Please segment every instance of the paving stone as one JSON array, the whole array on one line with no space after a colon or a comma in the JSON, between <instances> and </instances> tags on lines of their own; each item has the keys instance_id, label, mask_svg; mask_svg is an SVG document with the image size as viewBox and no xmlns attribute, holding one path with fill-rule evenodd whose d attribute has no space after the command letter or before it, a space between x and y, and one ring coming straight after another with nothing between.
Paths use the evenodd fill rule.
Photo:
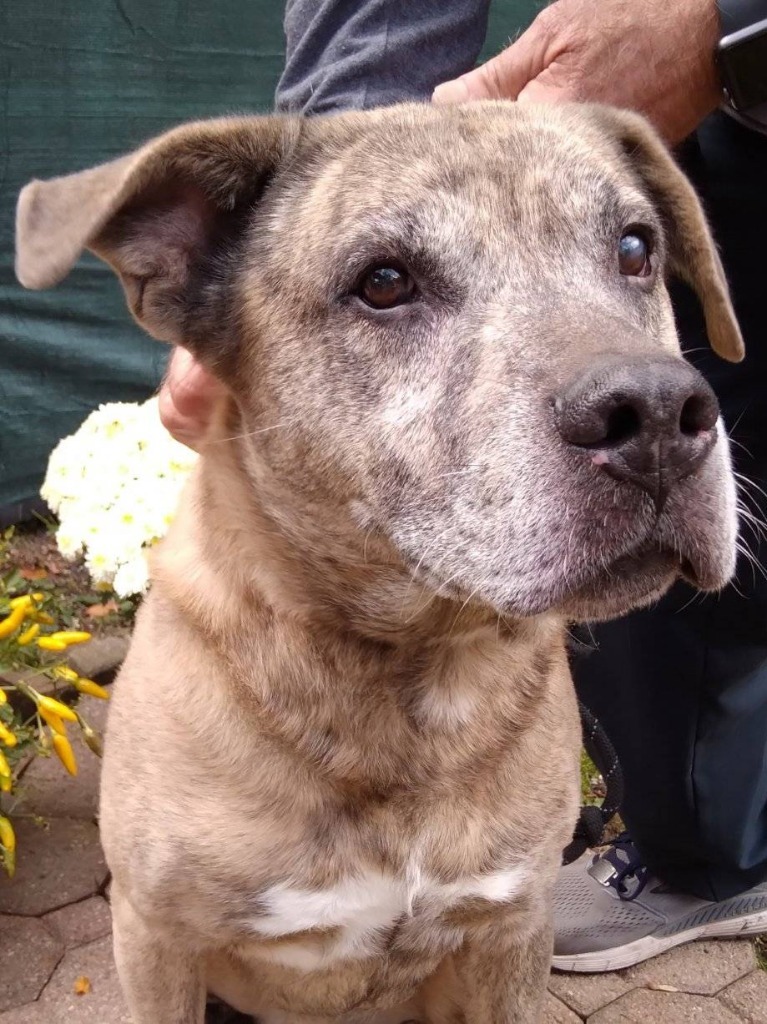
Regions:
<instances>
[{"instance_id":1,"label":"paving stone","mask_svg":"<svg viewBox=\"0 0 767 1024\"><path fill-rule=\"evenodd\" d=\"M726 1006L738 1015L740 1019L748 1024L767 1024L767 971L756 969L749 974L731 985L719 994L719 1000Z\"/></svg>"},{"instance_id":2,"label":"paving stone","mask_svg":"<svg viewBox=\"0 0 767 1024\"><path fill-rule=\"evenodd\" d=\"M574 1013L566 1005L550 992L547 995L547 1000L544 1008L543 1021L547 1024L581 1024L581 1018Z\"/></svg>"},{"instance_id":3,"label":"paving stone","mask_svg":"<svg viewBox=\"0 0 767 1024\"><path fill-rule=\"evenodd\" d=\"M74 723L68 730L78 765L78 774L73 777L68 775L56 756L35 758L23 776L21 787L22 811L46 818L69 818L94 821L97 814L100 771L100 760L83 742L79 728ZM95 729L103 734L109 702L90 697L82 697L79 707L86 721Z\"/></svg>"},{"instance_id":4,"label":"paving stone","mask_svg":"<svg viewBox=\"0 0 767 1024\"><path fill-rule=\"evenodd\" d=\"M687 943L623 972L625 979L634 987L660 984L669 986L690 994L713 995L753 970L755 961L752 944L747 940L729 940L725 941L699 941Z\"/></svg>"},{"instance_id":5,"label":"paving stone","mask_svg":"<svg viewBox=\"0 0 767 1024\"><path fill-rule=\"evenodd\" d=\"M112 956L111 940L106 938L69 952L60 963L38 1002L0 1014L0 1024L131 1024L120 988ZM81 977L87 977L92 988L88 994L80 996L74 994L74 982Z\"/></svg>"},{"instance_id":6,"label":"paving stone","mask_svg":"<svg viewBox=\"0 0 767 1024\"><path fill-rule=\"evenodd\" d=\"M98 829L92 822L58 819L51 819L45 829L30 821L17 821L17 873L13 880L0 876L0 913L39 916L96 894L106 881L107 871L98 838Z\"/></svg>"},{"instance_id":7,"label":"paving stone","mask_svg":"<svg viewBox=\"0 0 767 1024\"><path fill-rule=\"evenodd\" d=\"M104 898L97 896L62 908L46 915L43 919L46 924L53 932L61 937L66 948L71 949L94 941L111 934L111 915L109 906Z\"/></svg>"},{"instance_id":8,"label":"paving stone","mask_svg":"<svg viewBox=\"0 0 767 1024\"><path fill-rule=\"evenodd\" d=\"M7 916L0 916L0 936L2 940L2 954L0 958L0 1012L36 1000L64 953L63 941L41 921L30 918Z\"/></svg>"},{"instance_id":9,"label":"paving stone","mask_svg":"<svg viewBox=\"0 0 767 1024\"><path fill-rule=\"evenodd\" d=\"M67 654L67 661L73 669L83 676L94 679L113 675L126 656L129 644L130 637L109 636L111 637L95 637L87 643L70 648Z\"/></svg>"},{"instance_id":10,"label":"paving stone","mask_svg":"<svg viewBox=\"0 0 767 1024\"><path fill-rule=\"evenodd\" d=\"M642 989L635 989L587 1018L587 1024L683 1024L742 1024L739 1017L715 998L683 993L672 993ZM6 1024L1 1016L0 1024Z\"/></svg>"},{"instance_id":11,"label":"paving stone","mask_svg":"<svg viewBox=\"0 0 767 1024\"><path fill-rule=\"evenodd\" d=\"M620 972L609 972L600 974L552 973L548 989L576 1013L583 1017L587 1017L629 991L635 986L624 978Z\"/></svg>"}]
</instances>

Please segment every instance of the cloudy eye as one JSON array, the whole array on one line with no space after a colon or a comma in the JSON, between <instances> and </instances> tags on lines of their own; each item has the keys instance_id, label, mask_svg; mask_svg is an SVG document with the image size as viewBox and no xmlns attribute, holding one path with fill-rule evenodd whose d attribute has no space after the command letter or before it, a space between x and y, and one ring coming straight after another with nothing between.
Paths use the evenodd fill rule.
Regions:
<instances>
[{"instance_id":1,"label":"cloudy eye","mask_svg":"<svg viewBox=\"0 0 767 1024\"><path fill-rule=\"evenodd\" d=\"M358 286L357 293L362 300L369 306L375 309L389 309L403 304L410 300L415 290L415 284L411 276L404 270L392 265L384 265L368 270L363 276Z\"/></svg>"},{"instance_id":2,"label":"cloudy eye","mask_svg":"<svg viewBox=\"0 0 767 1024\"><path fill-rule=\"evenodd\" d=\"M618 262L621 275L631 277L646 277L650 275L652 270L651 257L651 246L649 240L639 229L631 228L624 233L620 239L618 246Z\"/></svg>"}]
</instances>

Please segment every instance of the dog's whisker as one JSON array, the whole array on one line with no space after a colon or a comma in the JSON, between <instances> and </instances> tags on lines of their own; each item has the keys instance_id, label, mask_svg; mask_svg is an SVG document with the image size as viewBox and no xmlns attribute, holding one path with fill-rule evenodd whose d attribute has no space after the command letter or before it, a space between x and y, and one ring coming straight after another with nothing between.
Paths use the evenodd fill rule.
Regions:
<instances>
[{"instance_id":1,"label":"dog's whisker","mask_svg":"<svg viewBox=\"0 0 767 1024\"><path fill-rule=\"evenodd\" d=\"M416 581L417 574L425 560L438 545L439 541L449 532L449 527L441 533L427 546L410 574L410 579L404 595L400 612L400 618L404 610L404 606ZM445 556L437 562L437 566L441 563L449 552L448 551Z\"/></svg>"},{"instance_id":2,"label":"dog's whisker","mask_svg":"<svg viewBox=\"0 0 767 1024\"><path fill-rule=\"evenodd\" d=\"M416 608L412 614L405 622L406 625L425 612L435 600L445 596L443 592L461 573L460 569L448 577L445 581L439 583L438 588L435 588L424 603L420 607ZM434 571L450 553L449 551L437 564Z\"/></svg>"},{"instance_id":3,"label":"dog's whisker","mask_svg":"<svg viewBox=\"0 0 767 1024\"><path fill-rule=\"evenodd\" d=\"M727 430L728 434L731 438L734 433L737 429L743 418L748 410L749 406L748 404L741 412L738 416L734 423Z\"/></svg>"},{"instance_id":4,"label":"dog's whisker","mask_svg":"<svg viewBox=\"0 0 767 1024\"><path fill-rule=\"evenodd\" d=\"M753 496L751 492L754 491L767 500L767 491L759 485L752 479L741 472L735 471L734 474L739 490L746 494L754 500Z\"/></svg>"},{"instance_id":5,"label":"dog's whisker","mask_svg":"<svg viewBox=\"0 0 767 1024\"><path fill-rule=\"evenodd\" d=\"M743 451L747 455L752 458L753 458L752 452L741 442L737 440L731 436L728 436L729 443L732 445L737 447Z\"/></svg>"},{"instance_id":6,"label":"dog's whisker","mask_svg":"<svg viewBox=\"0 0 767 1024\"><path fill-rule=\"evenodd\" d=\"M761 562L751 550L744 538L740 537L736 543L736 547L739 553L742 554L750 565L753 573L758 572L767 580L767 571ZM754 584L756 583L756 578L754 574Z\"/></svg>"},{"instance_id":7,"label":"dog's whisker","mask_svg":"<svg viewBox=\"0 0 767 1024\"><path fill-rule=\"evenodd\" d=\"M216 439L208 443L211 445L230 441L241 440L292 425L296 420L291 421L287 421L240 434Z\"/></svg>"},{"instance_id":8,"label":"dog's whisker","mask_svg":"<svg viewBox=\"0 0 767 1024\"><path fill-rule=\"evenodd\" d=\"M740 521L752 530L757 543L767 539L767 523L745 506L738 502L737 510Z\"/></svg>"},{"instance_id":9,"label":"dog's whisker","mask_svg":"<svg viewBox=\"0 0 767 1024\"><path fill-rule=\"evenodd\" d=\"M481 468L486 464L482 463L475 463L459 470L450 471L443 473L437 474L431 479L441 479L446 477L464 475L474 472L477 468Z\"/></svg>"},{"instance_id":10,"label":"dog's whisker","mask_svg":"<svg viewBox=\"0 0 767 1024\"><path fill-rule=\"evenodd\" d=\"M448 639L452 636L454 630L463 612L475 596L485 584L486 580L482 580L470 593L459 609L454 618L449 631L448 632Z\"/></svg>"}]
</instances>

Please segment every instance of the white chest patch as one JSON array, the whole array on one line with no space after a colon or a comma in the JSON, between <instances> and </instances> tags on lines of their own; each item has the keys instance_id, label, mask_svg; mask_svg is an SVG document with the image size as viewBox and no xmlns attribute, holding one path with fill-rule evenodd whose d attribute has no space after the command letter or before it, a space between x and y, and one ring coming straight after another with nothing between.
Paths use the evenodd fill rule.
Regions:
<instances>
[{"instance_id":1,"label":"white chest patch","mask_svg":"<svg viewBox=\"0 0 767 1024\"><path fill-rule=\"evenodd\" d=\"M285 883L274 885L261 896L264 912L248 923L252 931L265 938L284 938L303 931L338 929L340 934L322 945L298 942L268 951L269 960L304 970L318 969L338 960L367 958L379 952L387 930L405 916L422 915L432 919L470 898L480 898L493 902L507 902L519 892L528 876L526 867L521 865L479 876L469 876L448 884L429 877L414 863L403 877L372 870L348 878L325 890L314 891L293 887Z\"/></svg>"}]
</instances>

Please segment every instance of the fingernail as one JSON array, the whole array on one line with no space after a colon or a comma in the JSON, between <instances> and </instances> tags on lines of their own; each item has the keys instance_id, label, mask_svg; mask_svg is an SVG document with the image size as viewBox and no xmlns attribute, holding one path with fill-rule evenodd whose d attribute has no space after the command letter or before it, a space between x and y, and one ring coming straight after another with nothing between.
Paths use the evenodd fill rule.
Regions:
<instances>
[{"instance_id":1,"label":"fingernail","mask_svg":"<svg viewBox=\"0 0 767 1024\"><path fill-rule=\"evenodd\" d=\"M439 104L457 104L467 102L470 97L468 86L462 78L440 84L434 91L432 95L432 102Z\"/></svg>"}]
</instances>

